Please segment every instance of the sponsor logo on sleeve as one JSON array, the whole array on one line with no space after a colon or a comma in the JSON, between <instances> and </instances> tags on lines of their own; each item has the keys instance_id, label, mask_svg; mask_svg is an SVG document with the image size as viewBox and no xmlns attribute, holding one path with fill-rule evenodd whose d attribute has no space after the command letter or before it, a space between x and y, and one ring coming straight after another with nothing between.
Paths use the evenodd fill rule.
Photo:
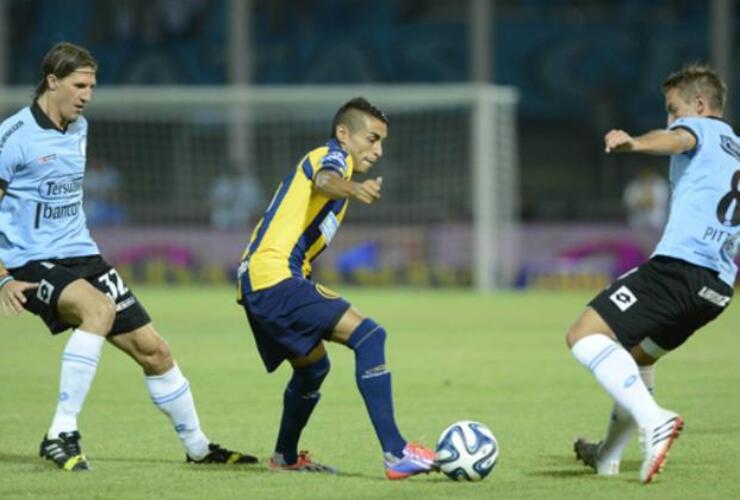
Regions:
<instances>
[{"instance_id":1,"label":"sponsor logo on sleeve","mask_svg":"<svg viewBox=\"0 0 740 500\"><path fill-rule=\"evenodd\" d=\"M24 125L24 122L21 120L11 126L0 138L0 155L8 139L19 129Z\"/></svg>"},{"instance_id":2,"label":"sponsor logo on sleeve","mask_svg":"<svg viewBox=\"0 0 740 500\"><path fill-rule=\"evenodd\" d=\"M343 171L346 169L346 160L343 152L335 150L336 151L330 151L324 158L322 162L322 166L328 166L338 168Z\"/></svg>"}]
</instances>

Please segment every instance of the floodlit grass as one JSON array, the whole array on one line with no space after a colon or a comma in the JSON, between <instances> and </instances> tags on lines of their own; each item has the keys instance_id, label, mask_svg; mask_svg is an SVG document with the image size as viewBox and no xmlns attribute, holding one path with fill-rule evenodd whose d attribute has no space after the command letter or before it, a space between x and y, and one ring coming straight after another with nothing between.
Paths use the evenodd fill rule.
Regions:
<instances>
[{"instance_id":1,"label":"floodlit grass","mask_svg":"<svg viewBox=\"0 0 740 500\"><path fill-rule=\"evenodd\" d=\"M666 471L647 488L638 482L640 455L636 442L628 449L619 478L598 478L575 461L570 446L575 435L601 436L611 406L608 398L565 348L563 334L591 295L522 293L484 295L462 291L345 289L345 297L388 329L388 361L393 374L396 413L400 428L407 438L433 444L442 429L457 419L479 419L495 432L501 447L500 461L492 475L481 483L457 484L437 474L400 482L385 481L380 450L354 382L352 353L340 346L329 347L333 370L322 388L322 398L301 442L320 460L341 468L339 477L268 472L265 467L197 467L184 464L184 454L169 424L150 402L138 366L109 345L104 350L98 374L80 420L84 449L95 471L88 474L62 473L37 457L37 447L51 419L57 390L60 356L66 337L51 339L39 320L29 315L16 318L0 317L0 430L0 498L268 498L287 499L438 498L739 498L740 490L736 450L740 447L739 400L740 305L732 304L727 312L658 366L656 387L659 403L684 415L687 424L671 455ZM271 453L279 420L283 387L290 373L286 365L269 377L263 369L241 310L235 305L231 288L138 288L138 293L191 383L205 432L216 442L267 458Z\"/></svg>"}]
</instances>

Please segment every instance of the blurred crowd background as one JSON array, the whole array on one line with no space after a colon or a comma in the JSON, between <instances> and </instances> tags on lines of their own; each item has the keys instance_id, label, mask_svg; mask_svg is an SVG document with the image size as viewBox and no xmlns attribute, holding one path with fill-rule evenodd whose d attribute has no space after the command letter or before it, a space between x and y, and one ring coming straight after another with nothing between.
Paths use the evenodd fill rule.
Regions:
<instances>
[{"instance_id":1,"label":"blurred crowd background","mask_svg":"<svg viewBox=\"0 0 740 500\"><path fill-rule=\"evenodd\" d=\"M488 83L517 89L518 218L526 228L571 224L651 227L648 234L635 237L645 253L663 222L665 213L649 216L629 215L630 210L660 211L667 202L666 158L604 155L602 137L613 126L637 133L666 125L660 83L668 73L694 61L715 63L730 85L728 121L732 122L736 90L734 42L737 19L733 0L500 0L484 1L489 19L485 51ZM99 61L99 88L118 86L220 86L236 82L252 85L435 84L465 83L478 78L471 43L474 26L472 10L481 1L411 0L133 0L4 0L2 23L5 40L0 72L7 86L30 86L38 80L39 60L53 43L64 40L87 46ZM268 199L274 186L254 177L233 182L215 180L209 191L214 210L200 219L216 227L244 229L250 223L218 211L218 205L229 207L233 198L249 198L245 212ZM132 197L131 173L124 169L104 175L91 189L105 190L122 183L123 193L109 196L112 207L103 220L121 225L132 219L125 209L125 200ZM243 71L236 71L233 53L234 12L245 13L239 35L244 38ZM547 236L541 238L537 244L547 246Z\"/></svg>"}]
</instances>

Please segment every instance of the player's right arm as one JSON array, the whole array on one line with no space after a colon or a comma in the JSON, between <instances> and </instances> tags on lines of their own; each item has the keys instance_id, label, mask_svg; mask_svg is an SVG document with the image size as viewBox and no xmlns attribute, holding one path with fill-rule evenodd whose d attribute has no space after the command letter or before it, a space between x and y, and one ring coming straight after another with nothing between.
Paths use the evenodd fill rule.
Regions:
<instances>
[{"instance_id":1,"label":"player's right arm","mask_svg":"<svg viewBox=\"0 0 740 500\"><path fill-rule=\"evenodd\" d=\"M15 280L5 267L4 263L0 259L0 309L4 315L15 315L20 313L24 310L23 307L27 300L24 294L26 290L37 288L38 284ZM0 186L0 202L1 204L5 194L5 189Z\"/></svg>"},{"instance_id":2,"label":"player's right arm","mask_svg":"<svg viewBox=\"0 0 740 500\"><path fill-rule=\"evenodd\" d=\"M382 176L375 179L369 179L362 182L357 182L345 180L338 172L330 169L325 169L318 172L314 179L314 189L320 193L332 199L353 198L358 200L366 204L371 204L380 198L380 194L382 182Z\"/></svg>"},{"instance_id":3,"label":"player's right arm","mask_svg":"<svg viewBox=\"0 0 740 500\"><path fill-rule=\"evenodd\" d=\"M634 137L622 130L611 130L604 137L606 152L638 152L659 155L671 155L680 154L692 150L697 144L697 139L693 134L684 128L676 128L667 130L655 130L639 136Z\"/></svg>"}]
</instances>

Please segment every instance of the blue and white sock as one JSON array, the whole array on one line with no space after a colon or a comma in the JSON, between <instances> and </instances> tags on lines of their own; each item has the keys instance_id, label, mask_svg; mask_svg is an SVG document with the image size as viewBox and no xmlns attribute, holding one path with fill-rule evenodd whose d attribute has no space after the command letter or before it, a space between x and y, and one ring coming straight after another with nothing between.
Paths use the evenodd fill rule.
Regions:
<instances>
[{"instance_id":1,"label":"blue and white sock","mask_svg":"<svg viewBox=\"0 0 740 500\"><path fill-rule=\"evenodd\" d=\"M618 404L629 412L640 427L647 426L660 416L660 408L653 399L640 376L637 364L629 353L621 346L603 334L594 334L582 338L572 347L571 351L578 361L590 370L596 379Z\"/></svg>"},{"instance_id":2,"label":"blue and white sock","mask_svg":"<svg viewBox=\"0 0 740 500\"><path fill-rule=\"evenodd\" d=\"M386 336L386 331L371 319L365 319L352 334L348 340L348 346L355 351L356 361L356 380L358 388L365 402L367 410L384 453L398 458L402 457L406 442L401 435L397 427L394 416L390 372L386 369L384 352Z\"/></svg>"},{"instance_id":3,"label":"blue and white sock","mask_svg":"<svg viewBox=\"0 0 740 500\"><path fill-rule=\"evenodd\" d=\"M200 460L208 454L209 441L202 431L188 380L183 375L178 366L176 365L164 374L153 376L147 376L145 380L152 401L172 422L174 429L186 450L189 457L195 460Z\"/></svg>"},{"instance_id":4,"label":"blue and white sock","mask_svg":"<svg viewBox=\"0 0 740 500\"><path fill-rule=\"evenodd\" d=\"M48 438L55 438L62 432L71 432L77 430L77 417L81 410L94 378L104 342L106 337L75 329L69 338L62 356L59 396L55 414L50 428L47 434Z\"/></svg>"},{"instance_id":5,"label":"blue and white sock","mask_svg":"<svg viewBox=\"0 0 740 500\"><path fill-rule=\"evenodd\" d=\"M625 448L629 443L637 427L635 422L631 415L627 410L615 403L614 407L611 414L606 436L599 451L601 461L620 462ZM654 393L654 365L648 366L639 366L639 370L640 376L648 391L652 396Z\"/></svg>"}]
</instances>

